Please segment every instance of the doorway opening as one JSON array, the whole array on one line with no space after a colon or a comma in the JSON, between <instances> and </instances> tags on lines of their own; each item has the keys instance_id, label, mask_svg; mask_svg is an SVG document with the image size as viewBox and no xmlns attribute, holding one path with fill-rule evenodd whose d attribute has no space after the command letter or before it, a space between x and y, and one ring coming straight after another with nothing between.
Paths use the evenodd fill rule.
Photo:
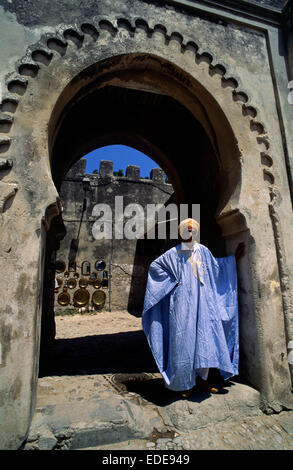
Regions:
<instances>
[{"instance_id":1,"label":"doorway opening","mask_svg":"<svg viewBox=\"0 0 293 470\"><path fill-rule=\"evenodd\" d=\"M91 216L94 202L112 200L119 185L126 204L132 201L135 191L145 204L156 202L163 189L165 203L186 204L191 208L193 204L201 204L201 242L210 248L215 256L225 256L225 246L215 216L221 198L222 174L218 157L203 126L186 107L170 95L131 88L109 85L105 85L86 94L78 99L74 99L58 123L58 128L53 139L51 164L53 180L62 200L62 192L67 183L66 195L71 194L70 184L77 174L80 178L80 189L81 199L78 203L88 214L91 228L94 222ZM68 346L68 361L56 346L66 344L55 340L56 328L52 307L44 294L41 346L40 375L61 375L138 372L143 373L156 373L157 369L142 330L124 333L118 331L109 338L102 338L98 331L88 337L64 340ZM143 239L122 241L116 238L93 244L93 254L82 259L91 263L102 260L110 267L111 291L108 312L127 295L127 301L122 309L140 322L148 267L153 260L177 242L173 240L159 240ZM90 176L84 173L82 157L97 148L104 148L108 145L125 145L136 149L154 160L156 167L147 180L136 173L133 164L126 174L118 176L108 160L102 161L96 175L101 176L100 192L90 184L95 175ZM53 220L47 236L47 257L45 265L54 269L45 270L45 286L51 285L51 289L45 289L52 301L52 284L57 276L52 264L52 252L56 264L56 253L67 236L63 212ZM75 256L78 250L85 252L75 239L71 237L68 259L74 270L76 261ZM114 253L119 254L118 263L111 257ZM54 354L48 354L54 344ZM124 363L119 362L118 358L125 358ZM104 361L106 356L109 360L106 365ZM125 276L128 284L125 290ZM105 259L106 252L110 258Z\"/></svg>"}]
</instances>

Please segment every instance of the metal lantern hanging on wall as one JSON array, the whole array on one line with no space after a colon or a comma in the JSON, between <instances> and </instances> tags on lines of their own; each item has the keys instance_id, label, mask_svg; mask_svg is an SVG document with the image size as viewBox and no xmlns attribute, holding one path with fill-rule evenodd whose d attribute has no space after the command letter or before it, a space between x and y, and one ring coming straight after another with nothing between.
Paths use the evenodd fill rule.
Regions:
<instances>
[{"instance_id":1,"label":"metal lantern hanging on wall","mask_svg":"<svg viewBox=\"0 0 293 470\"><path fill-rule=\"evenodd\" d=\"M82 275L87 276L91 275L90 274L91 269L90 262L88 261L83 261L82 263L82 267L81 269Z\"/></svg>"}]
</instances>

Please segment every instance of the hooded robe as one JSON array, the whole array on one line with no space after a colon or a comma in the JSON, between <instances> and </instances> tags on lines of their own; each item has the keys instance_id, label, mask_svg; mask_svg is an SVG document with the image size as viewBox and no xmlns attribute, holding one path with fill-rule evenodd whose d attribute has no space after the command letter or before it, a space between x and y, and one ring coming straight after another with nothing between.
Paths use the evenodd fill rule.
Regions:
<instances>
[{"instance_id":1,"label":"hooded robe","mask_svg":"<svg viewBox=\"0 0 293 470\"><path fill-rule=\"evenodd\" d=\"M218 368L224 380L238 373L238 358L239 354L238 337L238 310L236 261L234 255L222 258L215 258L206 246L196 243L191 251L183 250L184 244L180 244L172 248L151 263L148 274L142 318L142 326L157 365L167 387L175 391L189 390L194 386L201 369L212 368Z\"/></svg>"}]
</instances>

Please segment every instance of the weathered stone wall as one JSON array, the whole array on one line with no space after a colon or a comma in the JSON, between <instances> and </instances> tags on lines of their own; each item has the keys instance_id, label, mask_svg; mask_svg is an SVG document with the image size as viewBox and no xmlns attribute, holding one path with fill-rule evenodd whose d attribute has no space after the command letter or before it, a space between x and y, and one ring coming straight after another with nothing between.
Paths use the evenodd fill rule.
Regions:
<instances>
[{"instance_id":1,"label":"weathered stone wall","mask_svg":"<svg viewBox=\"0 0 293 470\"><path fill-rule=\"evenodd\" d=\"M286 1L286 6L284 10L283 18L284 30L285 47L287 60L288 72L288 78L290 81L293 80L293 0ZM293 89L292 85L290 88ZM292 98L291 101L292 104Z\"/></svg>"},{"instance_id":2,"label":"weathered stone wall","mask_svg":"<svg viewBox=\"0 0 293 470\"><path fill-rule=\"evenodd\" d=\"M125 238L117 240L114 235L115 209L116 196L123 197L123 210L129 204L133 203L138 204L143 208L146 216L146 204L167 204L173 193L172 184L165 183L163 170L156 168L150 173L150 179L140 178L140 168L136 166L127 166L126 175L121 177L113 176L113 162L101 161L99 174L85 174L86 160L82 159L68 172L61 186L60 195L63 207L62 215L67 234L60 242L60 247L56 254L56 260L64 261L66 266L65 273L56 274L56 278L62 279L63 284L55 295L55 309L75 308L73 300L74 293L79 289L79 281L80 277L90 280L90 275L82 275L82 263L87 260L90 264L90 273L95 273L98 279L102 279L103 271L97 271L94 264L101 259L106 263L105 271L109 279L108 286L100 287L106 294L104 310L130 309L135 313L141 313L144 295L146 278L149 264L156 256L161 248L161 243L157 244L157 251L153 243L150 251L147 239L143 252L138 257L137 239L129 240ZM113 219L113 239L107 239L97 240L93 233L93 226L98 217L93 216L93 208L97 203L109 205ZM62 292L66 279L72 278L74 271L68 271L69 265L75 263L76 271L79 275L76 287L67 290L71 297L70 304L62 307L58 302L58 295ZM96 290L90 283L87 288L91 295ZM89 181L89 185L85 187L83 183L84 177ZM90 299L88 306L93 306ZM128 221L126 217L124 224Z\"/></svg>"}]
</instances>

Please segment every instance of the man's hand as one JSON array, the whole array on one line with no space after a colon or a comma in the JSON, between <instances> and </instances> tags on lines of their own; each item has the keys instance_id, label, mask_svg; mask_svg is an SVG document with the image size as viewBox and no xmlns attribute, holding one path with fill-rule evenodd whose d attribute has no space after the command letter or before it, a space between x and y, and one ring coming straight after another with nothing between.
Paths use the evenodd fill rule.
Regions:
<instances>
[{"instance_id":1,"label":"man's hand","mask_svg":"<svg viewBox=\"0 0 293 470\"><path fill-rule=\"evenodd\" d=\"M237 262L241 257L243 257L245 254L245 246L244 242L240 242L242 243L239 243L236 249L235 256Z\"/></svg>"}]
</instances>

